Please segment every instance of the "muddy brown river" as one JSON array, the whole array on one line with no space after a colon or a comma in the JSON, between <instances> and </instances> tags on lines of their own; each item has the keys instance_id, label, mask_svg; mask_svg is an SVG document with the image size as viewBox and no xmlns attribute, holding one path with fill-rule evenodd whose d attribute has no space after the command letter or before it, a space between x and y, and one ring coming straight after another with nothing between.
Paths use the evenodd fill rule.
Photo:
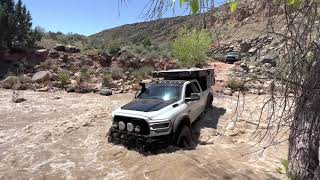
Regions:
<instances>
[{"instance_id":1,"label":"muddy brown river","mask_svg":"<svg viewBox=\"0 0 320 180\"><path fill-rule=\"evenodd\" d=\"M193 126L194 136L197 140L198 144L195 150L183 150L169 147L154 154L146 153L142 154L118 145L109 144L105 136L111 124L111 111L132 99L133 94L123 94L106 97L95 94L78 94L59 92L50 93L46 92L20 91L20 96L28 100L19 104L11 103L12 91L0 90L0 179L111 179L211 179L285 179L284 175L278 174L275 169L281 166L280 161L286 157L286 144L269 148L262 154L254 153L260 146L251 146L256 143L249 138L254 127L249 123L239 123L231 133L227 133L225 129L234 114L236 103L236 97L215 96L213 109L209 112Z\"/></svg>"}]
</instances>

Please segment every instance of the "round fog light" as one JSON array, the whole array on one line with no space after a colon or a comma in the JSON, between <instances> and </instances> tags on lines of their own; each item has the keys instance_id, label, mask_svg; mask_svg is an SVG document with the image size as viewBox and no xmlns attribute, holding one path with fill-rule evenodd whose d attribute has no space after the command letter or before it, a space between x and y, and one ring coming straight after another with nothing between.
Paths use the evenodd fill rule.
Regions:
<instances>
[{"instance_id":1,"label":"round fog light","mask_svg":"<svg viewBox=\"0 0 320 180\"><path fill-rule=\"evenodd\" d=\"M141 130L139 125L138 124L135 128L135 132L139 133Z\"/></svg>"},{"instance_id":2,"label":"round fog light","mask_svg":"<svg viewBox=\"0 0 320 180\"><path fill-rule=\"evenodd\" d=\"M119 124L119 128L120 130L124 130L126 125L125 124L123 121L120 121Z\"/></svg>"},{"instance_id":3,"label":"round fog light","mask_svg":"<svg viewBox=\"0 0 320 180\"><path fill-rule=\"evenodd\" d=\"M115 121L112 125L113 128L118 128L118 123L116 122Z\"/></svg>"},{"instance_id":4,"label":"round fog light","mask_svg":"<svg viewBox=\"0 0 320 180\"><path fill-rule=\"evenodd\" d=\"M134 125L131 123L127 123L127 131L129 132L133 132L134 128Z\"/></svg>"}]
</instances>

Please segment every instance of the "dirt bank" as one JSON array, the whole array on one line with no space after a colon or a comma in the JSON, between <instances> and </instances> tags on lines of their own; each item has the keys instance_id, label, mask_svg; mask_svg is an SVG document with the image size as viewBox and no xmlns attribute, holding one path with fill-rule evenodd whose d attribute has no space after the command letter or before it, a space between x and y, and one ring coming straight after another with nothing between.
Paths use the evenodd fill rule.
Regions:
<instances>
[{"instance_id":1,"label":"dirt bank","mask_svg":"<svg viewBox=\"0 0 320 180\"><path fill-rule=\"evenodd\" d=\"M86 179L90 178L105 179L274 179L283 177L275 172L276 167L280 167L279 160L286 157L286 145L275 148L271 148L258 160L256 154L242 155L258 148L249 148L253 142L247 140L253 127L248 124L239 124L236 129L238 133L231 135L225 135L224 130L232 115L236 100L235 97L216 96L214 100L214 108L201 120L194 127L195 134L199 136L197 149L189 151L177 150L170 148L155 155L143 155L120 146L115 146L107 142L105 135L111 123L111 111L133 98L132 94L115 95L110 97L105 97L94 94L69 94L61 92L53 93L43 93L28 91L22 91L21 96L28 100L20 104L10 103L11 91L0 90L0 179Z\"/></svg>"}]
</instances>

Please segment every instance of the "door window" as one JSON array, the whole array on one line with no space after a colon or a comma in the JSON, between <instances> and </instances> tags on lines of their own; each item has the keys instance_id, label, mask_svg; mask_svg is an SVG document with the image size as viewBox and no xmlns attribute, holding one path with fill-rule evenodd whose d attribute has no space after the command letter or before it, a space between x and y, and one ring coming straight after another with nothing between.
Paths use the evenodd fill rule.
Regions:
<instances>
[{"instance_id":1,"label":"door window","mask_svg":"<svg viewBox=\"0 0 320 180\"><path fill-rule=\"evenodd\" d=\"M185 97L190 97L192 93L200 93L200 90L198 84L194 82L191 83L186 86Z\"/></svg>"},{"instance_id":2,"label":"door window","mask_svg":"<svg viewBox=\"0 0 320 180\"><path fill-rule=\"evenodd\" d=\"M200 89L197 83L196 82L192 82L191 85L193 92L191 93L200 93Z\"/></svg>"}]
</instances>

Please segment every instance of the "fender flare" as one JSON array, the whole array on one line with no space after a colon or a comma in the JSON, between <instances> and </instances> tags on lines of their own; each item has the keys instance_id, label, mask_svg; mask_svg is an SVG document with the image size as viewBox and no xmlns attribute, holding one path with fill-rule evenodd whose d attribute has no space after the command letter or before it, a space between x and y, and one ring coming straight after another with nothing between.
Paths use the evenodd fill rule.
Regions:
<instances>
[{"instance_id":1,"label":"fender flare","mask_svg":"<svg viewBox=\"0 0 320 180\"><path fill-rule=\"evenodd\" d=\"M191 124L190 119L188 115L186 115L182 116L181 118L179 118L174 122L172 132L175 133L179 127L183 124L185 124L189 127L191 127Z\"/></svg>"}]
</instances>

